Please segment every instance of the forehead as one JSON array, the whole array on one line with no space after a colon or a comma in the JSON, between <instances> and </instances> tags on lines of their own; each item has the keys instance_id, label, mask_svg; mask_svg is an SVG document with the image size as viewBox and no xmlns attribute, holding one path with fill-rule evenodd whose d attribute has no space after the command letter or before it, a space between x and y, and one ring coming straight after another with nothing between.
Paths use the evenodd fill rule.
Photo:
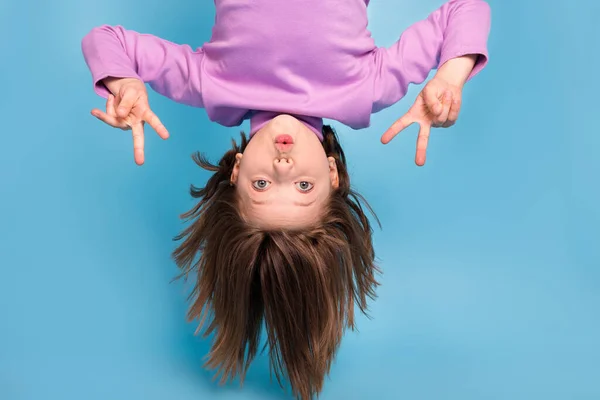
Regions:
<instances>
[{"instance_id":1,"label":"forehead","mask_svg":"<svg viewBox=\"0 0 600 400\"><path fill-rule=\"evenodd\" d=\"M241 194L239 197L240 210L243 217L250 224L263 228L281 228L292 229L308 227L317 224L323 213L326 204L327 196L320 196L313 199L307 203L301 203L293 199L281 198L276 196L268 201L255 201L247 195Z\"/></svg>"}]
</instances>

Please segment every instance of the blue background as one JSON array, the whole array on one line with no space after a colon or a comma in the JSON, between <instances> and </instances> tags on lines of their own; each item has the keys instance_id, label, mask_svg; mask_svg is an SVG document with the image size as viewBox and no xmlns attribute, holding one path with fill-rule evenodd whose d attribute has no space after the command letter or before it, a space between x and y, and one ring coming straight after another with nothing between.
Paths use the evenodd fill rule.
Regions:
<instances>
[{"instance_id":1,"label":"blue background","mask_svg":"<svg viewBox=\"0 0 600 400\"><path fill-rule=\"evenodd\" d=\"M466 87L461 117L454 129L433 131L426 168L413 165L416 126L385 147L379 144L380 133L410 106L420 87L413 87L404 101L374 117L372 128L358 133L337 125L350 160L354 184L371 202L385 225L375 238L384 273L379 300L372 305L373 321L360 319L360 333L348 333L321 398L334 399L584 400L600 398L600 189L598 148L599 84L595 68L599 65L597 20L600 6L595 0L565 2L492 0L493 24L489 45L491 64ZM238 130L211 125L203 111L175 104L152 93L151 104L173 135L166 143L148 129L145 167L134 166L130 135L100 124L88 111L104 103L92 91L91 78L81 55L80 40L96 24L118 24L196 47L209 38L214 12L212 1L113 0L1 1L0 6L1 149L0 154L0 399L9 400L287 399L270 377L265 356L254 362L243 390L236 383L220 389L200 366L209 344L193 335L195 326L185 322L187 287L180 282L169 283L178 271L170 259L172 239L183 227L178 215L190 208L189 183L202 184L207 177L190 160L191 152L201 149L218 158ZM401 31L442 4L442 0L379 1L370 5L371 28L379 45L390 45Z\"/></svg>"}]
</instances>

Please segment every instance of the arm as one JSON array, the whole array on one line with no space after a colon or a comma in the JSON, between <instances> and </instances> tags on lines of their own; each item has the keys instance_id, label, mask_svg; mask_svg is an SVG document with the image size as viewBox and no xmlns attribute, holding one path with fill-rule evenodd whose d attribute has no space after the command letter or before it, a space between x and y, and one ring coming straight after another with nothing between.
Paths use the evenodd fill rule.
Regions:
<instances>
[{"instance_id":1,"label":"arm","mask_svg":"<svg viewBox=\"0 0 600 400\"><path fill-rule=\"evenodd\" d=\"M462 85L482 70L488 61L487 44L491 22L490 6L484 0L450 0L423 20L414 24L406 30L395 44L388 48L378 48L375 57L376 71L373 105L373 113L397 103L406 94L409 84L421 84L429 75L432 70L438 68L438 73L449 77L460 76L461 79L452 78Z\"/></svg>"},{"instance_id":2,"label":"arm","mask_svg":"<svg viewBox=\"0 0 600 400\"><path fill-rule=\"evenodd\" d=\"M467 81L479 71L480 71L482 67L479 55L470 54L451 59L447 61L437 69L436 77L440 77L453 86L462 88ZM473 69L477 66L477 72Z\"/></svg>"},{"instance_id":3,"label":"arm","mask_svg":"<svg viewBox=\"0 0 600 400\"><path fill-rule=\"evenodd\" d=\"M176 44L151 35L141 34L118 26L114 27L104 25L93 29L82 39L82 49L85 60L92 74L95 92L102 97L107 97L116 78L135 78L149 84L152 89L168 98L177 102L197 107L203 107L200 71L203 53L201 48L193 51L190 46Z\"/></svg>"}]
</instances>

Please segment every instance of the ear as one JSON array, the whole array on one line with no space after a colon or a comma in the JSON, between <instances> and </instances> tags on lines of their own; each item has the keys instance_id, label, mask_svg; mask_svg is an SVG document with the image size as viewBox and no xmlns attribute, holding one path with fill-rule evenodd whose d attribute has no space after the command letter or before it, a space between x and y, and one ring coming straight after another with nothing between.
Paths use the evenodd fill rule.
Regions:
<instances>
[{"instance_id":1,"label":"ear","mask_svg":"<svg viewBox=\"0 0 600 400\"><path fill-rule=\"evenodd\" d=\"M339 187L339 179L337 165L336 161L334 157L329 157L328 156L330 181L333 189L338 189Z\"/></svg>"},{"instance_id":2,"label":"ear","mask_svg":"<svg viewBox=\"0 0 600 400\"><path fill-rule=\"evenodd\" d=\"M230 178L230 184L234 186L237 182L238 177L239 173L239 166L241 162L242 158L242 154L241 153L237 153L235 157L235 162Z\"/></svg>"}]
</instances>

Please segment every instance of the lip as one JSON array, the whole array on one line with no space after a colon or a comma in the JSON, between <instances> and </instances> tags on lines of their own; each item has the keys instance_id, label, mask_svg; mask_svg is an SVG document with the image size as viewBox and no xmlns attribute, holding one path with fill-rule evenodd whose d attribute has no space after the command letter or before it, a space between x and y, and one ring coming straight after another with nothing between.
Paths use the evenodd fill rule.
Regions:
<instances>
[{"instance_id":1,"label":"lip","mask_svg":"<svg viewBox=\"0 0 600 400\"><path fill-rule=\"evenodd\" d=\"M278 152L283 153L289 153L291 150L293 146L293 144L287 143L275 143L275 147L277 148Z\"/></svg>"},{"instance_id":2,"label":"lip","mask_svg":"<svg viewBox=\"0 0 600 400\"><path fill-rule=\"evenodd\" d=\"M278 135L275 139L275 143L277 144L284 145L292 145L295 143L294 142L293 138L289 135L285 134L280 134L282 135Z\"/></svg>"}]
</instances>

